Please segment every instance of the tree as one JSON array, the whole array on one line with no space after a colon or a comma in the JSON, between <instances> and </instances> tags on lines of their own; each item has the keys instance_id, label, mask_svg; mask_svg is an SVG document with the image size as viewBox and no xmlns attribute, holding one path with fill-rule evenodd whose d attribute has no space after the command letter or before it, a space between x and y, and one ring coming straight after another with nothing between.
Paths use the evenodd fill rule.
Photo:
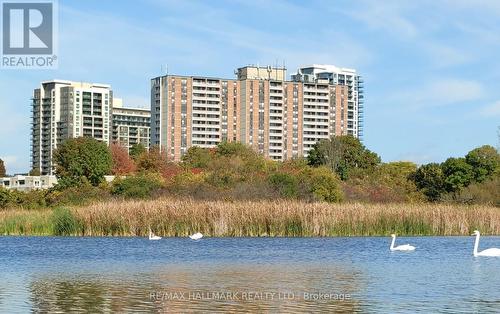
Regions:
<instances>
[{"instance_id":1,"label":"tree","mask_svg":"<svg viewBox=\"0 0 500 314\"><path fill-rule=\"evenodd\" d=\"M442 169L444 177L444 185L447 192L453 192L451 193L459 192L463 188L468 186L472 181L474 177L473 169L471 165L466 162L465 158L448 158L442 165Z\"/></svg>"},{"instance_id":2,"label":"tree","mask_svg":"<svg viewBox=\"0 0 500 314\"><path fill-rule=\"evenodd\" d=\"M78 185L87 181L96 186L104 180L104 176L111 173L112 165L112 156L106 144L95 139L86 137L80 137L67 140L58 146L53 155L53 160L56 166L56 176L61 180L60 184L73 185Z\"/></svg>"},{"instance_id":3,"label":"tree","mask_svg":"<svg viewBox=\"0 0 500 314\"><path fill-rule=\"evenodd\" d=\"M352 172L357 169L367 170L372 169L381 162L380 157L375 153L369 150L356 138L352 136L334 136L328 140L323 140L317 143L313 147L313 149L308 152L308 161L309 165L314 166L325 165L333 171L337 173L342 180L347 180Z\"/></svg>"},{"instance_id":4,"label":"tree","mask_svg":"<svg viewBox=\"0 0 500 314\"><path fill-rule=\"evenodd\" d=\"M196 146L192 146L187 150L186 154L182 157L182 161L188 166L192 168L199 168L206 169L209 165L212 158L212 155L209 149L203 148Z\"/></svg>"},{"instance_id":5,"label":"tree","mask_svg":"<svg viewBox=\"0 0 500 314\"><path fill-rule=\"evenodd\" d=\"M38 168L34 168L30 170L29 175L32 176L40 176L41 174L40 170Z\"/></svg>"},{"instance_id":6,"label":"tree","mask_svg":"<svg viewBox=\"0 0 500 314\"><path fill-rule=\"evenodd\" d=\"M5 177L6 173L5 164L4 166L4 162L1 158L0 160L0 177Z\"/></svg>"},{"instance_id":7,"label":"tree","mask_svg":"<svg viewBox=\"0 0 500 314\"><path fill-rule=\"evenodd\" d=\"M129 154L132 159L137 162L140 156L147 151L146 147L140 143L136 144L134 144L130 149L130 150Z\"/></svg>"},{"instance_id":8,"label":"tree","mask_svg":"<svg viewBox=\"0 0 500 314\"><path fill-rule=\"evenodd\" d=\"M238 142L230 142L224 141L219 143L215 151L216 155L229 157L232 156L238 156L244 158L254 158L259 157L257 153L250 147L242 143Z\"/></svg>"},{"instance_id":9,"label":"tree","mask_svg":"<svg viewBox=\"0 0 500 314\"><path fill-rule=\"evenodd\" d=\"M135 172L136 168L134 161L130 157L126 149L122 146L114 143L110 145L110 149L112 157L113 163L112 171L113 175L126 175Z\"/></svg>"},{"instance_id":10,"label":"tree","mask_svg":"<svg viewBox=\"0 0 500 314\"><path fill-rule=\"evenodd\" d=\"M145 151L138 157L137 162L137 170L144 172L161 173L165 164L166 164L168 160L165 152L161 150L158 146L152 146L149 151Z\"/></svg>"},{"instance_id":11,"label":"tree","mask_svg":"<svg viewBox=\"0 0 500 314\"><path fill-rule=\"evenodd\" d=\"M370 176L374 179L369 181L369 184L381 186L388 188L386 189L391 192L394 200L409 201L422 200L422 195L418 190L412 178L418 168L416 164L412 162L401 161L399 162L394 162L384 163L377 167L377 171Z\"/></svg>"},{"instance_id":12,"label":"tree","mask_svg":"<svg viewBox=\"0 0 500 314\"><path fill-rule=\"evenodd\" d=\"M489 145L485 145L472 150L465 157L466 162L473 167L474 177L475 182L482 182L492 176L500 167L500 155L495 148Z\"/></svg>"},{"instance_id":13,"label":"tree","mask_svg":"<svg viewBox=\"0 0 500 314\"><path fill-rule=\"evenodd\" d=\"M324 201L329 202L340 202L343 198L343 194L340 188L340 183L338 177L329 169L325 167L320 167L314 168L307 172L306 182L310 192L316 200Z\"/></svg>"},{"instance_id":14,"label":"tree","mask_svg":"<svg viewBox=\"0 0 500 314\"><path fill-rule=\"evenodd\" d=\"M444 175L442 169L440 165L436 163L431 163L424 165L420 166L412 177L416 185L426 196L430 201L436 201L441 198L441 194L445 192L444 185Z\"/></svg>"},{"instance_id":15,"label":"tree","mask_svg":"<svg viewBox=\"0 0 500 314\"><path fill-rule=\"evenodd\" d=\"M268 179L270 184L272 188L278 192L282 196L288 198L294 198L298 196L299 190L299 181L297 177L291 174L287 173L280 173L276 173L270 174Z\"/></svg>"}]
</instances>

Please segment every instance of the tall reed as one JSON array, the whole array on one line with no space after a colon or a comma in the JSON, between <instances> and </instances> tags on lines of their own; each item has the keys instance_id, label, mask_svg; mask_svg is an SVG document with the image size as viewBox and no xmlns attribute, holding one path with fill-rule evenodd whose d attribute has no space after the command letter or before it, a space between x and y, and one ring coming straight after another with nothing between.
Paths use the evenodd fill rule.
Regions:
<instances>
[{"instance_id":1,"label":"tall reed","mask_svg":"<svg viewBox=\"0 0 500 314\"><path fill-rule=\"evenodd\" d=\"M72 208L70 213L60 213L58 217L62 218L63 234L91 236L146 236L150 227L157 235L168 236L186 236L195 232L201 232L208 236L356 236L387 235L394 232L403 235L466 235L476 228L487 234L500 235L500 208L485 206L462 206L439 204L372 204L346 203L342 204L312 203L282 200L270 201L203 201L175 198L163 198L154 200L132 200L96 203L85 207ZM54 227L54 215L49 211L23 211L18 210L0 212L0 234L46 234L60 229Z\"/></svg>"}]
</instances>

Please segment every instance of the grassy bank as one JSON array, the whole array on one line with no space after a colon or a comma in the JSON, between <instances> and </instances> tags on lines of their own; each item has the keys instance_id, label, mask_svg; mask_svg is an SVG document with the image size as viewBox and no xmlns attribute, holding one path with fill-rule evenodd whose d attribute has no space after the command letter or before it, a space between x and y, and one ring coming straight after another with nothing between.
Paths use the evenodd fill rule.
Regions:
<instances>
[{"instance_id":1,"label":"grassy bank","mask_svg":"<svg viewBox=\"0 0 500 314\"><path fill-rule=\"evenodd\" d=\"M485 234L500 234L500 208L487 206L463 206L436 204L342 204L310 203L280 200L274 201L243 201L235 202L213 201L197 201L186 199L163 198L149 201L120 201L96 203L88 206L65 209L61 208L53 210L0 210L0 235L69 235L92 236L146 236L149 226L160 236L186 236L194 232L201 232L208 236L352 236L387 235L393 232L403 235L468 235L473 229L478 229Z\"/></svg>"}]
</instances>

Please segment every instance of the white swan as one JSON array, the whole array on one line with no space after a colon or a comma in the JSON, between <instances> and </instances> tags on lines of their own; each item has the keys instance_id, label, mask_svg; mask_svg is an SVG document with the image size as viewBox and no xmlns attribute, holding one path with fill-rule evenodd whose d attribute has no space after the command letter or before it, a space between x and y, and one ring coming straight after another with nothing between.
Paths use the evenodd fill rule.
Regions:
<instances>
[{"instance_id":1,"label":"white swan","mask_svg":"<svg viewBox=\"0 0 500 314\"><path fill-rule=\"evenodd\" d=\"M478 252L479 240L480 236L480 232L477 230L475 230L472 235L474 235L476 236L473 253L474 256L480 256L499 257L500 255L500 249L498 248L492 248L484 250L480 252Z\"/></svg>"},{"instance_id":2,"label":"white swan","mask_svg":"<svg viewBox=\"0 0 500 314\"><path fill-rule=\"evenodd\" d=\"M159 236L157 236L151 231L151 230L150 228L149 231L149 240L159 240L163 238Z\"/></svg>"},{"instance_id":3,"label":"white swan","mask_svg":"<svg viewBox=\"0 0 500 314\"><path fill-rule=\"evenodd\" d=\"M202 238L203 236L202 234L198 232L199 233L196 233L192 235L189 236L190 239L194 240L198 240Z\"/></svg>"},{"instance_id":4,"label":"white swan","mask_svg":"<svg viewBox=\"0 0 500 314\"><path fill-rule=\"evenodd\" d=\"M415 250L415 247L408 244L404 245L402 245L394 247L395 239L396 239L396 235L395 234L391 234L392 240L390 248L391 251L411 251Z\"/></svg>"}]
</instances>

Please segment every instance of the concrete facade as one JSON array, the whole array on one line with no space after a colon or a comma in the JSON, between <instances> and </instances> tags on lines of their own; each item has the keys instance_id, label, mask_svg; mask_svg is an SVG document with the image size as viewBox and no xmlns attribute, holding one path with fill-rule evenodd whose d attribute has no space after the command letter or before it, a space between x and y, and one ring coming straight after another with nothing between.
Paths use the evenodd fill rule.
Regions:
<instances>
[{"instance_id":1,"label":"concrete facade","mask_svg":"<svg viewBox=\"0 0 500 314\"><path fill-rule=\"evenodd\" d=\"M50 188L56 184L57 180L56 176L52 175L40 176L33 176L18 175L11 177L6 177L0 178L0 187L8 189L23 191L29 191L37 189L46 189Z\"/></svg>"},{"instance_id":2,"label":"concrete facade","mask_svg":"<svg viewBox=\"0 0 500 314\"><path fill-rule=\"evenodd\" d=\"M118 98L113 98L112 119L112 141L121 145L129 150L133 145L142 144L145 148L149 149L150 133L151 113L149 109L123 107L122 100Z\"/></svg>"},{"instance_id":3,"label":"concrete facade","mask_svg":"<svg viewBox=\"0 0 500 314\"><path fill-rule=\"evenodd\" d=\"M40 171L41 175L50 175L54 174L52 159L53 151L66 139L84 136L92 137L109 144L111 132L111 111L113 95L110 86L102 84L54 80L42 82L40 88L34 89L32 101L31 156L31 167Z\"/></svg>"},{"instance_id":4,"label":"concrete facade","mask_svg":"<svg viewBox=\"0 0 500 314\"><path fill-rule=\"evenodd\" d=\"M237 79L227 79L196 76L165 75L151 79L151 145L158 145L165 150L171 159L178 161L190 146L198 146L207 148L214 147L222 141L238 141L250 146L258 152L271 159L284 160L306 155L315 143L335 135L351 135L357 137L361 136L359 115L362 111L359 104L361 79L354 71L345 69L331 80L320 71L303 70L312 74L300 75L302 67L291 81L284 80L286 69L278 68L249 66L236 70ZM329 66L328 71L337 67Z\"/></svg>"}]
</instances>

